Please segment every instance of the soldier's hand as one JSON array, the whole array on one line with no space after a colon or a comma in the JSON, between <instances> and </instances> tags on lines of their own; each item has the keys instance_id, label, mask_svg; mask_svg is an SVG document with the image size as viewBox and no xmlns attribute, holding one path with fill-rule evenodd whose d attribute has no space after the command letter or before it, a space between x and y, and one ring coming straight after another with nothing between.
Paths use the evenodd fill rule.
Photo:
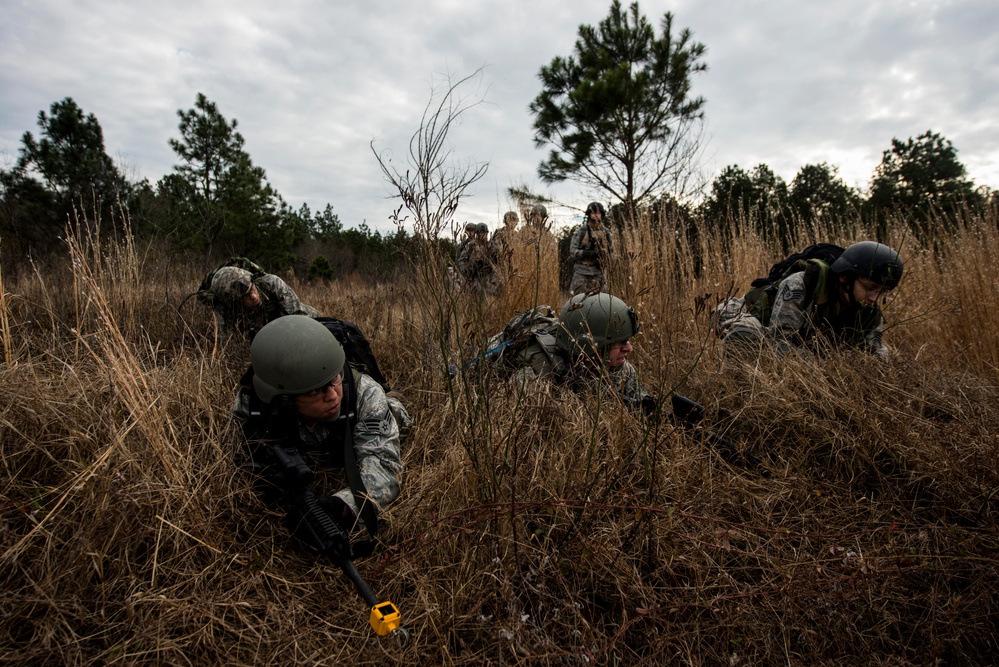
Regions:
<instances>
[{"instance_id":1,"label":"soldier's hand","mask_svg":"<svg viewBox=\"0 0 999 667\"><path fill-rule=\"evenodd\" d=\"M658 419L660 411L658 401L652 395L646 395L641 401L641 408L644 415L649 418L654 419Z\"/></svg>"}]
</instances>

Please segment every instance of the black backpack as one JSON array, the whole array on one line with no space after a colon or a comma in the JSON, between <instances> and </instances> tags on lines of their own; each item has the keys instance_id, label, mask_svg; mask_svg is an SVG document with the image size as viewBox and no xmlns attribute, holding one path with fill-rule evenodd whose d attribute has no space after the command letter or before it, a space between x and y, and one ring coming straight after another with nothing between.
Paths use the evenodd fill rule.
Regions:
<instances>
[{"instance_id":1,"label":"black backpack","mask_svg":"<svg viewBox=\"0 0 999 667\"><path fill-rule=\"evenodd\" d=\"M386 393L392 391L379 367L369 342L357 325L351 322L329 317L318 317L314 319L326 327L337 338L344 350L348 364L353 368L371 377L378 382Z\"/></svg>"},{"instance_id":2,"label":"black backpack","mask_svg":"<svg viewBox=\"0 0 999 667\"><path fill-rule=\"evenodd\" d=\"M806 286L805 305L815 301L820 302L826 289L827 278L830 266L845 250L840 246L828 243L820 243L808 247L779 261L772 266L767 276L758 278L751 283L752 289L745 294L743 298L751 313L765 326L769 325L773 304L781 281L796 272L806 271Z\"/></svg>"}]
</instances>

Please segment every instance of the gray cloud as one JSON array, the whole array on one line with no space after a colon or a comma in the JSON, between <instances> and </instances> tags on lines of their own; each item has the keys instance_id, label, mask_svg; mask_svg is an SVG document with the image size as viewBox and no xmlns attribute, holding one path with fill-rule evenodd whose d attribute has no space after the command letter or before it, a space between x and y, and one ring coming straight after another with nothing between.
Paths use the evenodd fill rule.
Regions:
<instances>
[{"instance_id":1,"label":"gray cloud","mask_svg":"<svg viewBox=\"0 0 999 667\"><path fill-rule=\"evenodd\" d=\"M177 110L190 108L201 91L230 119L237 119L249 153L290 205L333 206L347 225L367 222L385 229L393 205L368 143L402 158L434 84L444 72L461 77L485 65L482 87L486 102L468 113L451 137L457 157L490 162L490 169L458 216L493 223L506 207L505 188L522 182L576 205L594 198L571 183L550 188L538 182L535 169L544 152L534 149L528 105L538 91L537 71L554 56L571 53L579 23L595 23L607 14L607 0L551 3L517 1L471 3L445 0L406 4L385 0L327 3L316 0L157 3L41 0L0 4L0 153L8 162L16 156L23 131L37 132L36 114L67 95L101 121L109 153L120 158L134 175L159 180L177 160L166 142L177 135ZM953 141L972 177L981 184L999 185L999 120L995 119L999 73L999 46L990 34L999 21L999 6L989 0L796 2L788 1L685 0L642 3L641 9L657 26L665 10L675 12L674 28L688 27L707 48L708 71L695 79L694 92L705 97L709 137L704 166L708 179L730 163L748 168L763 162L789 181L805 163L825 161L838 166L847 182L864 186L893 137L906 138L932 128Z\"/></svg>"}]
</instances>

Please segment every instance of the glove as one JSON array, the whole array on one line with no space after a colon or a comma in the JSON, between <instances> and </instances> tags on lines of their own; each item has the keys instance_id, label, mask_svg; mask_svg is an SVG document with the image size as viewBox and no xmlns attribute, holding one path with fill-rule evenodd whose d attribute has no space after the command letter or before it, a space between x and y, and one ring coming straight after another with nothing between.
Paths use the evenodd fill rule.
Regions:
<instances>
[{"instance_id":1,"label":"glove","mask_svg":"<svg viewBox=\"0 0 999 667\"><path fill-rule=\"evenodd\" d=\"M652 395L647 395L642 398L640 405L644 415L649 418L658 418L659 412L658 402Z\"/></svg>"},{"instance_id":2,"label":"glove","mask_svg":"<svg viewBox=\"0 0 999 667\"><path fill-rule=\"evenodd\" d=\"M312 492L306 491L297 497L287 513L285 520L290 533L315 549L320 553L335 560L340 559L349 559L351 554L349 538Z\"/></svg>"}]
</instances>

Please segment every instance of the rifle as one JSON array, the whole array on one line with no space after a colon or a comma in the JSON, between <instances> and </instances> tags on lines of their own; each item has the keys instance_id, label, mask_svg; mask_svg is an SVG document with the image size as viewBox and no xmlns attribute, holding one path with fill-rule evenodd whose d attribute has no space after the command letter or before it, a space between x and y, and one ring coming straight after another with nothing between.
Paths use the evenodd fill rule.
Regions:
<instances>
[{"instance_id":1,"label":"rifle","mask_svg":"<svg viewBox=\"0 0 999 667\"><path fill-rule=\"evenodd\" d=\"M278 465L286 490L297 490L285 504L288 526L292 534L305 541L340 568L370 607L369 623L378 636L393 635L400 647L407 637L406 631L400 628L401 614L391 601L380 601L358 572L353 562L349 537L322 506L314 493L305 488L314 480L314 474L296 449L273 444L270 448Z\"/></svg>"},{"instance_id":2,"label":"rifle","mask_svg":"<svg viewBox=\"0 0 999 667\"><path fill-rule=\"evenodd\" d=\"M672 409L671 420L691 432L695 439L715 449L726 463L757 471L762 477L769 477L770 473L763 465L759 457L749 452L741 452L734 442L724 437L704 429L700 425L706 415L706 410L704 406L685 396L675 394L671 396Z\"/></svg>"}]
</instances>

